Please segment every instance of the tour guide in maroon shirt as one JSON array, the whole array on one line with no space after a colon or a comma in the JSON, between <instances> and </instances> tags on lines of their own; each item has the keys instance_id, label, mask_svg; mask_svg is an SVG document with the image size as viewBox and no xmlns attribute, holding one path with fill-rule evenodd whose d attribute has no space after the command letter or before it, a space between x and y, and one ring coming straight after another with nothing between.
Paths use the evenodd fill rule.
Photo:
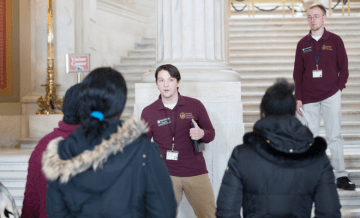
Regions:
<instances>
[{"instance_id":1,"label":"tour guide in maroon shirt","mask_svg":"<svg viewBox=\"0 0 360 218\"><path fill-rule=\"evenodd\" d=\"M178 206L181 201L183 190L197 217L204 217L208 218L215 217L216 208L214 195L206 167L205 161L202 152L196 154L191 140L201 140L207 144L215 138L215 132L204 105L198 100L189 97L181 96L178 90L180 83L181 76L177 68L169 64L158 67L155 73L156 85L160 92L159 99L145 108L142 112L141 118L148 123L150 130L147 134L150 139L153 138L159 147L172 179L175 196ZM194 128L190 127L193 122ZM198 121L199 125L195 122Z\"/></svg>"},{"instance_id":2,"label":"tour guide in maroon shirt","mask_svg":"<svg viewBox=\"0 0 360 218\"><path fill-rule=\"evenodd\" d=\"M346 51L342 39L337 35L328 31L324 27L324 22L326 19L326 11L323 5L319 4L312 4L307 13L308 23L311 29L310 33L301 39L297 46L293 76L296 85L295 96L297 103L297 112L301 117L305 117L309 128L315 137L319 135L320 120L322 111L325 126L325 130L328 141L328 146L332 155L331 163L334 169L335 176L337 179L337 188L348 190L355 190L355 185L348 179L348 173L345 169L343 150L343 137L341 131L341 92L345 87L348 77L348 61Z\"/></svg>"}]
</instances>

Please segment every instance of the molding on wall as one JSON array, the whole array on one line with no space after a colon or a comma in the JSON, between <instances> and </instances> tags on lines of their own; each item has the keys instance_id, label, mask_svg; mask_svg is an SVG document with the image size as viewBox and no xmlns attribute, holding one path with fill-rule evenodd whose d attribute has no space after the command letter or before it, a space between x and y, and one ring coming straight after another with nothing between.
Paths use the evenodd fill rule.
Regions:
<instances>
[{"instance_id":1,"label":"molding on wall","mask_svg":"<svg viewBox=\"0 0 360 218\"><path fill-rule=\"evenodd\" d=\"M100 10L115 14L116 15L124 17L140 22L144 24L147 24L147 16L144 15L140 12L128 7L124 6L123 5L108 1L109 0L98 0L97 3L97 8Z\"/></svg>"}]
</instances>

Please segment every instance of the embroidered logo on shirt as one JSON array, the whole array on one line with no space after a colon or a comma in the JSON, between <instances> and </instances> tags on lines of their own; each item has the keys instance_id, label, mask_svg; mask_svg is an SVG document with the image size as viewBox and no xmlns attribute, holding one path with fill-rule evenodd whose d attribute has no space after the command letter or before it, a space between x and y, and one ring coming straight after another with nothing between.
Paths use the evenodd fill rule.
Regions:
<instances>
[{"instance_id":1,"label":"embroidered logo on shirt","mask_svg":"<svg viewBox=\"0 0 360 218\"><path fill-rule=\"evenodd\" d=\"M332 51L332 50L331 46L327 46L323 45L322 48L322 50L328 50Z\"/></svg>"},{"instance_id":2,"label":"embroidered logo on shirt","mask_svg":"<svg viewBox=\"0 0 360 218\"><path fill-rule=\"evenodd\" d=\"M180 112L180 117L181 119L190 118L190 119L195 117L191 114L193 113L186 113L182 112L181 114Z\"/></svg>"}]
</instances>

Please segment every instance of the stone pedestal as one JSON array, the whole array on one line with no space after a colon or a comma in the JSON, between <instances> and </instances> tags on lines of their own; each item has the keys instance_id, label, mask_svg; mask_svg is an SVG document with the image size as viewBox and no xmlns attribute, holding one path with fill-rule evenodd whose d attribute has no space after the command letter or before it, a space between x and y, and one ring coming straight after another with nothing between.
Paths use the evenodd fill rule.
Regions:
<instances>
[{"instance_id":1,"label":"stone pedestal","mask_svg":"<svg viewBox=\"0 0 360 218\"><path fill-rule=\"evenodd\" d=\"M37 145L38 141L46 135L53 131L53 129L58 127L58 123L63 119L63 114L58 114L60 115L30 115L29 118L29 137L22 137L20 140L20 145L22 149L34 148Z\"/></svg>"},{"instance_id":2,"label":"stone pedestal","mask_svg":"<svg viewBox=\"0 0 360 218\"><path fill-rule=\"evenodd\" d=\"M241 82L185 82L181 83L179 91L182 95L192 97L201 101L204 105L209 115L211 121L215 129L215 140L206 145L206 149L204 152L204 156L209 174L210 179L212 183L215 195L217 197L224 173L230 156L232 151L235 146L242 143L242 137L244 132L244 128L242 116L241 89ZM143 109L157 99L160 94L155 83L139 83L135 85L135 98L134 113L135 117L140 117ZM196 217L184 194L180 205L178 218L189 218Z\"/></svg>"}]
</instances>

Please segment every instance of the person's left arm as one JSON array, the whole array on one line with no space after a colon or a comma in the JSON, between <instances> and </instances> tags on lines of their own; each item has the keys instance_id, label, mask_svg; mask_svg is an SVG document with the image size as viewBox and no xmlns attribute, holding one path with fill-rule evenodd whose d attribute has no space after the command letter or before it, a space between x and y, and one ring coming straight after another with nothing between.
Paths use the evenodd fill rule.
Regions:
<instances>
[{"instance_id":1,"label":"person's left arm","mask_svg":"<svg viewBox=\"0 0 360 218\"><path fill-rule=\"evenodd\" d=\"M217 200L217 205L216 218L237 218L241 217L240 214L240 210L242 206L243 192L244 186L243 188L242 178L239 167L238 167L240 159L239 158L239 146L235 147L229 160L227 168L223 177L222 182Z\"/></svg>"},{"instance_id":2,"label":"person's left arm","mask_svg":"<svg viewBox=\"0 0 360 218\"><path fill-rule=\"evenodd\" d=\"M215 129L214 129L207 112L203 104L200 101L198 109L198 120L200 128L204 131L204 136L201 138L204 143L208 143L214 140L215 136Z\"/></svg>"},{"instance_id":3,"label":"person's left arm","mask_svg":"<svg viewBox=\"0 0 360 218\"><path fill-rule=\"evenodd\" d=\"M336 44L337 48L336 49L337 55L336 53L337 60L338 74L339 72L338 82L338 86L341 91L347 86L344 85L346 85L349 74L348 67L348 59L347 54L345 49L344 44L341 38L339 37Z\"/></svg>"}]
</instances>

